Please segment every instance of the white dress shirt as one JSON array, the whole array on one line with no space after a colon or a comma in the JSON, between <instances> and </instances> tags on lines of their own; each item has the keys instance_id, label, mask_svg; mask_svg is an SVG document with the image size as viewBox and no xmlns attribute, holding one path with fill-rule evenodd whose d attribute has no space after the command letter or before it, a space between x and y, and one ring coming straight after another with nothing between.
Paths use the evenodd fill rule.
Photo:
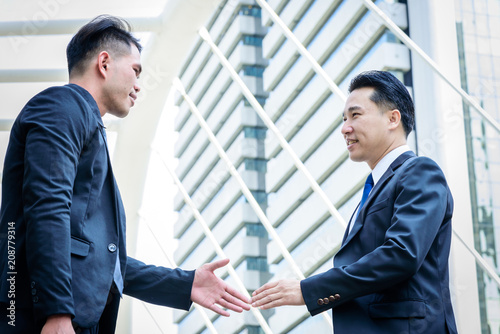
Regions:
<instances>
[{"instance_id":1,"label":"white dress shirt","mask_svg":"<svg viewBox=\"0 0 500 334\"><path fill-rule=\"evenodd\" d=\"M374 187L384 174L392 163L402 154L408 151L412 151L408 145L403 145L394 149L385 155L379 162L372 171L372 175L374 184L373 187ZM354 215L353 214L354 221L351 221L349 225L349 233L350 233L354 224L358 214L359 205Z\"/></svg>"}]
</instances>

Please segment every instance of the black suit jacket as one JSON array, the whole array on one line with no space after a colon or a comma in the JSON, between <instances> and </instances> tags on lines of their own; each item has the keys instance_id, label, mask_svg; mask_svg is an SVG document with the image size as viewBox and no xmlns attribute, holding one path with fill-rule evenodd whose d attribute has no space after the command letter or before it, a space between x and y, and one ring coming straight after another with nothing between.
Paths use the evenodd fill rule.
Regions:
<instances>
[{"instance_id":1,"label":"black suit jacket","mask_svg":"<svg viewBox=\"0 0 500 334\"><path fill-rule=\"evenodd\" d=\"M127 256L125 241L125 217L121 198L112 172L103 123L96 102L86 90L73 84L60 87L52 87L42 92L30 100L18 116L13 126L4 164L0 229L0 303L9 303L14 300L18 308L33 309L35 321L41 325L50 314L70 314L74 316L74 322L83 328L97 324L104 308L113 280L113 275L118 253L125 293L148 302L188 310L191 304L190 297L194 273L147 265ZM15 235L15 264L8 262L9 235ZM15 271L16 291L15 298L9 297L10 286L4 283Z\"/></svg>"},{"instance_id":2,"label":"black suit jacket","mask_svg":"<svg viewBox=\"0 0 500 334\"><path fill-rule=\"evenodd\" d=\"M350 234L344 236L344 241L334 260L334 268L324 273L307 278L301 282L302 294L312 316L332 308L335 334L352 333L423 333L436 334L457 332L450 297L448 264L452 227L453 200L442 171L431 159L416 156L410 151L398 157L391 165L373 189L355 221Z\"/></svg>"}]
</instances>

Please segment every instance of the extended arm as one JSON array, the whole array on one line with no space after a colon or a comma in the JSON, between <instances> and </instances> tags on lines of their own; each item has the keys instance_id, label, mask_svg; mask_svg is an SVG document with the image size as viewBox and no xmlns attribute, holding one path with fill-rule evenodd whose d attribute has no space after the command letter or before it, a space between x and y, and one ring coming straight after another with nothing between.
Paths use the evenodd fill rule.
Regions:
<instances>
[{"instance_id":1,"label":"extended arm","mask_svg":"<svg viewBox=\"0 0 500 334\"><path fill-rule=\"evenodd\" d=\"M124 293L147 302L180 309L188 310L193 302L224 316L229 316L228 312L221 309L218 305L240 313L243 309L248 310L250 300L242 294L229 286L221 279L216 276L213 271L228 264L228 259L217 261L213 263L203 265L195 271L184 271L180 269L171 269L147 265L135 259L128 258Z\"/></svg>"},{"instance_id":2,"label":"extended arm","mask_svg":"<svg viewBox=\"0 0 500 334\"><path fill-rule=\"evenodd\" d=\"M324 273L310 277L300 282L300 287L287 281L280 281L277 285L268 283L256 291L253 298L254 305L266 308L284 305L291 305L289 296L291 292L286 292L289 286L293 286L294 295L300 290L307 306L312 315L319 313L329 308L335 307L355 298L388 288L410 277L416 273L425 259L443 221L447 206L448 192L443 174L434 163L426 159L415 159L404 171L398 181L398 186L390 228L386 231L383 244L351 264L333 268ZM318 305L318 296L327 297L338 293L341 298L324 305ZM369 215L365 224L370 224Z\"/></svg>"}]
</instances>

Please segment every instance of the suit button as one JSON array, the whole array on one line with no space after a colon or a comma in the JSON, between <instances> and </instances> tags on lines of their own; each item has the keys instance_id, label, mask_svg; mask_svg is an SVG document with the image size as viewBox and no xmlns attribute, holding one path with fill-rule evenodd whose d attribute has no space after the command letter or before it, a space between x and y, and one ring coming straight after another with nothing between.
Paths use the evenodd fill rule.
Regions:
<instances>
[{"instance_id":1,"label":"suit button","mask_svg":"<svg viewBox=\"0 0 500 334\"><path fill-rule=\"evenodd\" d=\"M39 300L38 296L34 296L32 299L33 302L36 303L39 301Z\"/></svg>"},{"instance_id":2,"label":"suit button","mask_svg":"<svg viewBox=\"0 0 500 334\"><path fill-rule=\"evenodd\" d=\"M31 284L31 288L34 288L36 284L35 281L32 281Z\"/></svg>"},{"instance_id":3,"label":"suit button","mask_svg":"<svg viewBox=\"0 0 500 334\"><path fill-rule=\"evenodd\" d=\"M334 296L335 300L338 300L342 297L338 294L335 294Z\"/></svg>"},{"instance_id":4,"label":"suit button","mask_svg":"<svg viewBox=\"0 0 500 334\"><path fill-rule=\"evenodd\" d=\"M31 293L33 296L36 295L37 291L34 287L31 291Z\"/></svg>"},{"instance_id":5,"label":"suit button","mask_svg":"<svg viewBox=\"0 0 500 334\"><path fill-rule=\"evenodd\" d=\"M108 246L108 250L113 253L117 250L117 246L113 243L110 243Z\"/></svg>"},{"instance_id":6,"label":"suit button","mask_svg":"<svg viewBox=\"0 0 500 334\"><path fill-rule=\"evenodd\" d=\"M320 305L320 306L324 304L324 303L323 299L319 298L321 299L318 299L317 304Z\"/></svg>"},{"instance_id":7,"label":"suit button","mask_svg":"<svg viewBox=\"0 0 500 334\"><path fill-rule=\"evenodd\" d=\"M330 302L334 302L336 300L334 296L332 295L330 296L328 297L330 298L328 298Z\"/></svg>"},{"instance_id":8,"label":"suit button","mask_svg":"<svg viewBox=\"0 0 500 334\"><path fill-rule=\"evenodd\" d=\"M323 300L324 304L329 304L329 299L328 298L324 298Z\"/></svg>"}]
</instances>

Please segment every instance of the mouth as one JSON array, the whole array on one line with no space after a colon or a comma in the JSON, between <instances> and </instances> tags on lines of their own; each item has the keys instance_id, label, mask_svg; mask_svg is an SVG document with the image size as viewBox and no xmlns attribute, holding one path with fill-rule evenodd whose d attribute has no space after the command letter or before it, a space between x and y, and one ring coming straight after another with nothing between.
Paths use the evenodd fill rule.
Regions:
<instances>
[{"instance_id":1,"label":"mouth","mask_svg":"<svg viewBox=\"0 0 500 334\"><path fill-rule=\"evenodd\" d=\"M133 93L130 93L129 96L130 97L132 102L132 106L136 105L135 104L135 100L137 99L137 95Z\"/></svg>"},{"instance_id":2,"label":"mouth","mask_svg":"<svg viewBox=\"0 0 500 334\"><path fill-rule=\"evenodd\" d=\"M350 139L346 139L347 147L349 150L352 146L352 145L356 144L358 141L359 140Z\"/></svg>"}]
</instances>

